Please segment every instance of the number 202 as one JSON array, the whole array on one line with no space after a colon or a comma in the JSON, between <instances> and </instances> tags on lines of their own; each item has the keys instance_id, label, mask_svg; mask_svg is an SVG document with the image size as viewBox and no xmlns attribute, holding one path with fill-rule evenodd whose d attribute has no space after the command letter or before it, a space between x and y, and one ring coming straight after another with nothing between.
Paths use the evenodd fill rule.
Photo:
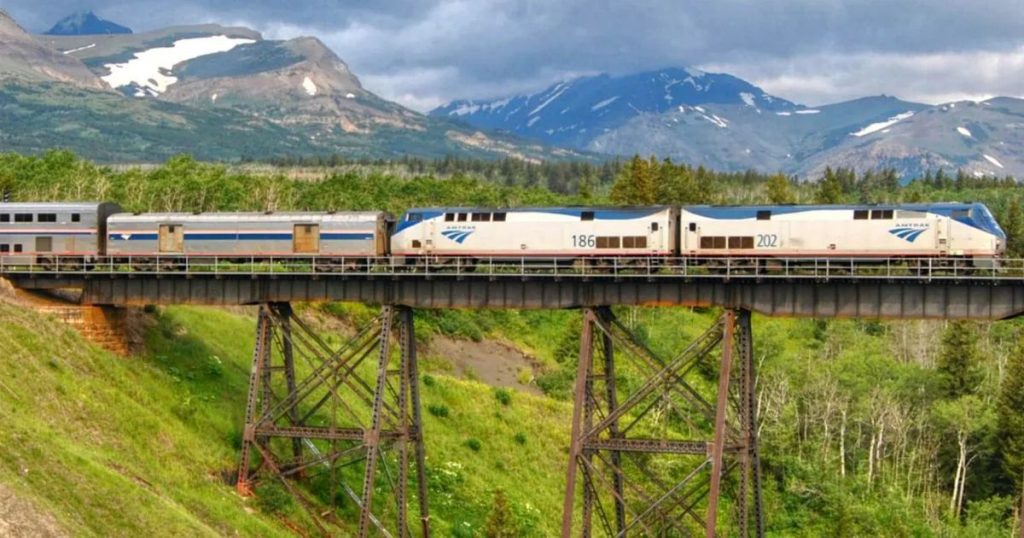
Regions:
<instances>
[{"instance_id":1,"label":"number 202","mask_svg":"<svg viewBox=\"0 0 1024 538\"><path fill-rule=\"evenodd\" d=\"M757 237L756 246L758 248L774 248L778 246L778 236L775 234L757 234L756 239Z\"/></svg>"}]
</instances>

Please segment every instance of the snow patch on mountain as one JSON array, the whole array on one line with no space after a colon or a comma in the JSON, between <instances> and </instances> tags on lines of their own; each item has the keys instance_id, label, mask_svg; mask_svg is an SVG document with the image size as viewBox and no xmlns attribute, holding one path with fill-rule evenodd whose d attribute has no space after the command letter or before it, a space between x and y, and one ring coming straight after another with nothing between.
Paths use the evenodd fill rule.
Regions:
<instances>
[{"instance_id":1,"label":"snow patch on mountain","mask_svg":"<svg viewBox=\"0 0 1024 538\"><path fill-rule=\"evenodd\" d=\"M748 92L740 92L739 96L744 103L749 107L756 108L756 105L754 95Z\"/></svg>"},{"instance_id":2,"label":"snow patch on mountain","mask_svg":"<svg viewBox=\"0 0 1024 538\"><path fill-rule=\"evenodd\" d=\"M68 50L61 52L65 55L71 54L91 49L96 47L96 42L88 45Z\"/></svg>"},{"instance_id":3,"label":"snow patch on mountain","mask_svg":"<svg viewBox=\"0 0 1024 538\"><path fill-rule=\"evenodd\" d=\"M303 79L302 85L307 95L311 96L315 96L318 91L316 84L307 76Z\"/></svg>"},{"instance_id":4,"label":"snow patch on mountain","mask_svg":"<svg viewBox=\"0 0 1024 538\"><path fill-rule=\"evenodd\" d=\"M797 114L804 115L808 115L819 114L821 111L817 109L801 109L803 110L798 110L794 112Z\"/></svg>"},{"instance_id":5,"label":"snow patch on mountain","mask_svg":"<svg viewBox=\"0 0 1024 538\"><path fill-rule=\"evenodd\" d=\"M163 93L178 80L172 73L172 68L177 64L203 56L228 51L240 45L254 43L253 39L235 38L222 35L176 40L170 47L159 47L135 53L134 57L126 62L104 65L111 73L101 78L113 88L120 88L134 86L136 90L134 95L138 97L155 96Z\"/></svg>"},{"instance_id":6,"label":"snow patch on mountain","mask_svg":"<svg viewBox=\"0 0 1024 538\"><path fill-rule=\"evenodd\" d=\"M914 115L915 112L909 111L891 117L885 121L873 123L850 135L852 136L861 137L877 132L882 131L903 120L909 118Z\"/></svg>"},{"instance_id":7,"label":"snow patch on mountain","mask_svg":"<svg viewBox=\"0 0 1024 538\"><path fill-rule=\"evenodd\" d=\"M985 154L983 154L983 156L987 161L1001 169L1005 166L999 161L995 158L989 155Z\"/></svg>"},{"instance_id":8,"label":"snow patch on mountain","mask_svg":"<svg viewBox=\"0 0 1024 538\"><path fill-rule=\"evenodd\" d=\"M551 96L549 97L537 107L530 111L529 116L534 116L563 94L570 86L571 82L560 83L556 88Z\"/></svg>"},{"instance_id":9,"label":"snow patch on mountain","mask_svg":"<svg viewBox=\"0 0 1024 538\"><path fill-rule=\"evenodd\" d=\"M971 131L964 127L960 126L956 127L956 129L960 134L968 138L972 138L973 137Z\"/></svg>"},{"instance_id":10,"label":"snow patch on mountain","mask_svg":"<svg viewBox=\"0 0 1024 538\"><path fill-rule=\"evenodd\" d=\"M603 100L597 103L591 107L591 111L596 111L609 105L613 103L620 98L618 96L614 96Z\"/></svg>"}]
</instances>

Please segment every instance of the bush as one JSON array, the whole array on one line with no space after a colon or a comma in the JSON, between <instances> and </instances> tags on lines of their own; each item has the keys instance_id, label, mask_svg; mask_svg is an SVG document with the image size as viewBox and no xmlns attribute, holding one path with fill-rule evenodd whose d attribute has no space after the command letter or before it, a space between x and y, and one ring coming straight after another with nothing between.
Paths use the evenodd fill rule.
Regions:
<instances>
[{"instance_id":1,"label":"bush","mask_svg":"<svg viewBox=\"0 0 1024 538\"><path fill-rule=\"evenodd\" d=\"M449 408L442 404L433 404L428 406L428 412L435 416L440 418L444 418L449 416Z\"/></svg>"},{"instance_id":2,"label":"bush","mask_svg":"<svg viewBox=\"0 0 1024 538\"><path fill-rule=\"evenodd\" d=\"M496 399L503 405L506 406L510 405L512 399L512 395L510 391L504 388L496 389L494 394Z\"/></svg>"},{"instance_id":3,"label":"bush","mask_svg":"<svg viewBox=\"0 0 1024 538\"><path fill-rule=\"evenodd\" d=\"M481 441L475 438L470 438L465 442L465 446L475 452L479 452L482 447Z\"/></svg>"},{"instance_id":4,"label":"bush","mask_svg":"<svg viewBox=\"0 0 1024 538\"><path fill-rule=\"evenodd\" d=\"M422 379L424 386L429 387L433 387L436 383L436 381L434 377L428 374L422 376Z\"/></svg>"},{"instance_id":5,"label":"bush","mask_svg":"<svg viewBox=\"0 0 1024 538\"><path fill-rule=\"evenodd\" d=\"M525 445L527 441L527 436L522 432L517 432L514 437L515 442L520 445Z\"/></svg>"},{"instance_id":6,"label":"bush","mask_svg":"<svg viewBox=\"0 0 1024 538\"><path fill-rule=\"evenodd\" d=\"M256 503L260 510L268 514L280 514L290 512L293 507L294 502L290 493L279 483L275 482L266 482L258 486L255 491L256 497Z\"/></svg>"}]
</instances>

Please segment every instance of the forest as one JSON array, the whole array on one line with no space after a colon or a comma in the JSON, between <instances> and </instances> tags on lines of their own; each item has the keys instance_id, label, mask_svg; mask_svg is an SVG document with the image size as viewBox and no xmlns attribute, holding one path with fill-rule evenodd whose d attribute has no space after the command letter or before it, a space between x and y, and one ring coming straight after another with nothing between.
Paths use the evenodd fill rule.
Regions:
<instances>
[{"instance_id":1,"label":"forest","mask_svg":"<svg viewBox=\"0 0 1024 538\"><path fill-rule=\"evenodd\" d=\"M755 348L769 532L780 535L889 536L1009 536L1019 525L1020 494L1024 481L1024 326L1017 320L989 323L974 322L774 319L755 316ZM289 210L384 209L395 214L414 206L472 205L495 206L594 204L874 203L948 201L976 201L988 204L1009 236L1009 256L1024 255L1024 217L1021 213L1021 188L1011 177L974 177L958 171L937 170L907 181L892 170L860 173L845 169L827 169L812 182L779 174L719 173L699 167L639 156L621 162L532 164L513 161L280 162L262 166L209 164L180 155L157 167L101 167L61 150L37 156L0 155L0 188L14 201L73 200L113 200L132 211ZM470 341L492 339L512 342L536 355L543 368L533 381L554 402L568 398L578 347L579 319L573 312L458 312L418 312L427 332ZM677 308L622 308L620 315L636 333L669 350L713 320L715 312ZM527 494L506 489L495 504L521 506ZM361 314L357 307L338 307L334 312L345 320ZM526 523L511 521L523 534L544 535L542 526L526 533ZM488 510L478 511L476 523L484 525Z\"/></svg>"}]
</instances>

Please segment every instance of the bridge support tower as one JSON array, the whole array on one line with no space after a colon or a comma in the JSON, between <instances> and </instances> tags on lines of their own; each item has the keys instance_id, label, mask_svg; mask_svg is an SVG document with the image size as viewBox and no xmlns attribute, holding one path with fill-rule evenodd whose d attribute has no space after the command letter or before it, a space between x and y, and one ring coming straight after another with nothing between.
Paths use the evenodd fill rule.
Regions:
<instances>
[{"instance_id":1,"label":"bridge support tower","mask_svg":"<svg viewBox=\"0 0 1024 538\"><path fill-rule=\"evenodd\" d=\"M250 378L237 485L238 492L249 496L268 480L280 483L306 510L323 533L332 534L328 526L339 525L338 514L345 510L358 520L344 528L349 533L356 527L358 536L408 537L414 534L429 537L429 518L413 316L411 308L385 305L379 315L340 345L333 345L335 338L322 336L294 314L289 303L268 303L260 306ZM419 519L409 526L409 482L415 480Z\"/></svg>"},{"instance_id":2,"label":"bridge support tower","mask_svg":"<svg viewBox=\"0 0 1024 538\"><path fill-rule=\"evenodd\" d=\"M707 330L682 351L667 359L658 355L616 317L608 307L584 308L562 529L562 538L569 538L577 521L581 526L580 536L687 536L701 529L708 538L719 536L719 523L730 519L727 534L762 537L764 532L761 501L760 464L757 444L755 378L750 311L728 310ZM730 499L736 522L719 509Z\"/></svg>"}]
</instances>

